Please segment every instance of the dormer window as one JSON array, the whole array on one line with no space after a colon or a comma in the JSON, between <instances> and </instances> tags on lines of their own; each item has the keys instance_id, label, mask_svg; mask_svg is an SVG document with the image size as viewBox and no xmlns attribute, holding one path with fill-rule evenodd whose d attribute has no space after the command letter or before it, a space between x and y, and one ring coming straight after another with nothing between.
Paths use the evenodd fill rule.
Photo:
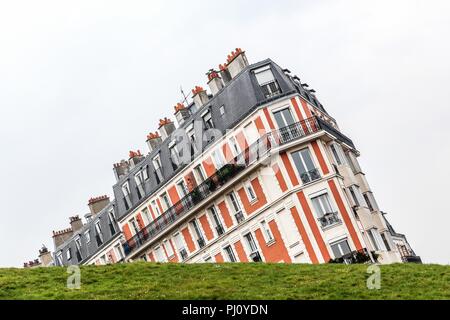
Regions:
<instances>
[{"instance_id":1,"label":"dormer window","mask_svg":"<svg viewBox=\"0 0 450 320\"><path fill-rule=\"evenodd\" d=\"M172 165L174 171L177 170L180 164L179 154L176 143L174 142L172 142L169 146L170 154Z\"/></svg>"},{"instance_id":2,"label":"dormer window","mask_svg":"<svg viewBox=\"0 0 450 320\"><path fill-rule=\"evenodd\" d=\"M259 84L266 98L268 98L272 97L281 93L278 83L274 76L270 67L271 66L266 66L261 68L254 71L254 73Z\"/></svg>"},{"instance_id":3,"label":"dormer window","mask_svg":"<svg viewBox=\"0 0 450 320\"><path fill-rule=\"evenodd\" d=\"M128 181L122 185L122 190L124 197L124 203L127 210L131 207L132 203L131 204L130 190Z\"/></svg>"},{"instance_id":4,"label":"dormer window","mask_svg":"<svg viewBox=\"0 0 450 320\"><path fill-rule=\"evenodd\" d=\"M157 182L157 184L160 184L163 180L162 168L160 156L158 153L152 160L153 165L155 170L155 174Z\"/></svg>"},{"instance_id":5,"label":"dormer window","mask_svg":"<svg viewBox=\"0 0 450 320\"><path fill-rule=\"evenodd\" d=\"M139 200L140 199L145 195L144 187L144 183L146 179L145 177L146 175L148 179L148 177L146 173L146 169L144 169L135 174L135 180L137 188Z\"/></svg>"},{"instance_id":6,"label":"dormer window","mask_svg":"<svg viewBox=\"0 0 450 320\"><path fill-rule=\"evenodd\" d=\"M212 129L214 128L214 124L212 120L211 111L209 110L202 115L203 122L205 127L205 130Z\"/></svg>"}]
</instances>

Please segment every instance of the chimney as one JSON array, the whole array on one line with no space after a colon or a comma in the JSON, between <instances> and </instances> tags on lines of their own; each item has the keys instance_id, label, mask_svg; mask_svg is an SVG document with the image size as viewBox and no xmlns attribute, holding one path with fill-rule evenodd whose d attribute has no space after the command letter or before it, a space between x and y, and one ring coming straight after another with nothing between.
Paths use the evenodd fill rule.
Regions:
<instances>
[{"instance_id":1,"label":"chimney","mask_svg":"<svg viewBox=\"0 0 450 320\"><path fill-rule=\"evenodd\" d=\"M39 251L39 258L41 262L41 265L45 267L53 265L53 258L50 251L43 245L43 246Z\"/></svg>"},{"instance_id":2,"label":"chimney","mask_svg":"<svg viewBox=\"0 0 450 320\"><path fill-rule=\"evenodd\" d=\"M169 119L166 116L164 119L160 119L159 126L159 130L161 134L162 138L162 140L164 140L170 136L175 130L175 126L173 122Z\"/></svg>"},{"instance_id":3,"label":"chimney","mask_svg":"<svg viewBox=\"0 0 450 320\"><path fill-rule=\"evenodd\" d=\"M142 161L144 160L144 156L141 154L140 150L136 150L138 151L129 151L129 161L128 161L130 165L130 169L134 168L134 167Z\"/></svg>"},{"instance_id":4,"label":"chimney","mask_svg":"<svg viewBox=\"0 0 450 320\"><path fill-rule=\"evenodd\" d=\"M211 69L208 74L208 85L213 95L216 95L224 86L224 84L218 73L215 70Z\"/></svg>"},{"instance_id":5,"label":"chimney","mask_svg":"<svg viewBox=\"0 0 450 320\"><path fill-rule=\"evenodd\" d=\"M117 181L119 181L121 177L127 174L128 174L130 167L129 162L125 160L121 160L121 162L113 165L113 170L115 174L116 180Z\"/></svg>"},{"instance_id":6,"label":"chimney","mask_svg":"<svg viewBox=\"0 0 450 320\"><path fill-rule=\"evenodd\" d=\"M146 141L150 151L151 152L155 149L162 143L162 139L159 133L157 132L153 133L149 133L147 136L147 141Z\"/></svg>"},{"instance_id":7,"label":"chimney","mask_svg":"<svg viewBox=\"0 0 450 320\"><path fill-rule=\"evenodd\" d=\"M229 72L227 64L225 63L224 65L220 64L219 67L221 77L223 80L225 84L229 83L232 79L230 72Z\"/></svg>"},{"instance_id":8,"label":"chimney","mask_svg":"<svg viewBox=\"0 0 450 320\"><path fill-rule=\"evenodd\" d=\"M183 125L181 124L190 117L190 111L182 103L178 103L174 108L175 112L174 114L176 118L179 125L179 126Z\"/></svg>"},{"instance_id":9,"label":"chimney","mask_svg":"<svg viewBox=\"0 0 450 320\"><path fill-rule=\"evenodd\" d=\"M110 201L109 197L107 195L103 195L103 196L92 198L89 199L88 205L92 216L94 216L97 214L108 205L109 205Z\"/></svg>"},{"instance_id":10,"label":"chimney","mask_svg":"<svg viewBox=\"0 0 450 320\"><path fill-rule=\"evenodd\" d=\"M74 233L81 229L83 227L83 223L82 221L78 215L71 217L69 217L71 228Z\"/></svg>"},{"instance_id":11,"label":"chimney","mask_svg":"<svg viewBox=\"0 0 450 320\"><path fill-rule=\"evenodd\" d=\"M240 48L236 48L236 50L231 53L227 58L227 68L231 76L231 78L233 78L237 75L245 68L249 65L249 64L244 51Z\"/></svg>"},{"instance_id":12,"label":"chimney","mask_svg":"<svg viewBox=\"0 0 450 320\"><path fill-rule=\"evenodd\" d=\"M193 96L193 100L196 106L197 110L199 109L205 104L209 101L209 98L206 91L202 87L198 86L196 86L192 91Z\"/></svg>"},{"instance_id":13,"label":"chimney","mask_svg":"<svg viewBox=\"0 0 450 320\"><path fill-rule=\"evenodd\" d=\"M53 238L55 250L57 248L73 235L73 232L71 228L67 228L69 229L66 229L58 231L53 231Z\"/></svg>"}]
</instances>

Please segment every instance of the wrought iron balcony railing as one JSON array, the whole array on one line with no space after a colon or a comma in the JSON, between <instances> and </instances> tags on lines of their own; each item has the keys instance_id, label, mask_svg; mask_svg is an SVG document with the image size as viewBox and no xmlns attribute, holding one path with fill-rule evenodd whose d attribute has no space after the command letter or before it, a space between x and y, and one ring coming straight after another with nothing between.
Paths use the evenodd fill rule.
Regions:
<instances>
[{"instance_id":1,"label":"wrought iron balcony railing","mask_svg":"<svg viewBox=\"0 0 450 320\"><path fill-rule=\"evenodd\" d=\"M301 179L303 184L306 184L320 179L321 177L319 172L317 168L314 169L307 172L300 174Z\"/></svg>"},{"instance_id":2,"label":"wrought iron balcony railing","mask_svg":"<svg viewBox=\"0 0 450 320\"><path fill-rule=\"evenodd\" d=\"M283 128L269 132L248 147L240 154L215 172L215 173L194 189L186 196L141 230L134 236L123 243L124 253L128 255L153 239L168 228L185 215L192 209L210 196L246 168L254 163L267 154L271 149L291 142L322 130L320 121L315 117L312 117ZM309 182L321 178L317 170L313 170L305 174L307 175L301 179ZM236 218L239 223L244 219L242 213L237 213Z\"/></svg>"},{"instance_id":3,"label":"wrought iron balcony railing","mask_svg":"<svg viewBox=\"0 0 450 320\"><path fill-rule=\"evenodd\" d=\"M338 213L336 212L329 212L331 213L327 213L323 216L319 218L318 219L321 224L322 228L328 227L341 222L341 221L338 216Z\"/></svg>"}]
</instances>

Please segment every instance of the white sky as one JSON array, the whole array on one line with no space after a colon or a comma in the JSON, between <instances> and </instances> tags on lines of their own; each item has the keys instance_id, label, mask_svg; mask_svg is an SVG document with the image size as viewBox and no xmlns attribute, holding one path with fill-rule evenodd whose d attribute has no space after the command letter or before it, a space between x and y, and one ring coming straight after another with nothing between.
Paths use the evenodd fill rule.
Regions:
<instances>
[{"instance_id":1,"label":"white sky","mask_svg":"<svg viewBox=\"0 0 450 320\"><path fill-rule=\"evenodd\" d=\"M146 152L145 141L147 132L156 130L159 117L172 116L174 104L180 100L179 85L187 92L195 85L206 85L206 70L224 62L227 54L236 47L244 48L252 63L269 57L298 75L313 88L329 113L337 119L342 130L352 138L361 152L360 162L382 210L389 213L388 217L398 232L405 233L413 247L425 262L450 263L450 210L444 200L448 197L450 174L449 121L450 81L450 1L244 1L165 1L0 1L0 166L3 178L0 187L0 240L3 248L0 258L0 266L21 266L24 261L35 258L42 243L52 248L51 231L69 226L68 216L87 213L87 198L104 194L112 195L113 176L112 164L127 156L129 150L138 148Z\"/></svg>"}]
</instances>

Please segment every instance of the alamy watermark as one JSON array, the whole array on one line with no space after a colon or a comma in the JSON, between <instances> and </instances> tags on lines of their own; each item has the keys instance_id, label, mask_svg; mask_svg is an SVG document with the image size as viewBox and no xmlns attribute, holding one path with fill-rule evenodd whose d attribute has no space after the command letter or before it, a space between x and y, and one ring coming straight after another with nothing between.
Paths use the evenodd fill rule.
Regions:
<instances>
[{"instance_id":1,"label":"alamy watermark","mask_svg":"<svg viewBox=\"0 0 450 320\"><path fill-rule=\"evenodd\" d=\"M81 287L81 271L79 267L74 265L68 267L66 273L70 274L67 279L67 288L73 290L79 290Z\"/></svg>"}]
</instances>

